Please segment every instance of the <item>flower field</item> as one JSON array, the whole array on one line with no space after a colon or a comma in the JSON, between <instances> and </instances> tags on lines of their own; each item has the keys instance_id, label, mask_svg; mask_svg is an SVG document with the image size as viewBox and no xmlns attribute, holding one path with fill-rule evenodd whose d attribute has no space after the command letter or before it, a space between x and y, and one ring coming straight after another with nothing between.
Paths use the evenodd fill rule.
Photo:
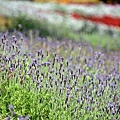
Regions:
<instances>
[{"instance_id":1,"label":"flower field","mask_svg":"<svg viewBox=\"0 0 120 120\"><path fill-rule=\"evenodd\" d=\"M120 57L118 52L109 54L109 56L99 51L95 51L89 46L77 42L67 41L60 42L55 40L48 41L47 39L43 38L34 38L34 47L31 41L26 41L21 33L17 33L15 37L8 33L3 34L5 35L1 35L0 52L0 91L0 112L2 119L7 117L7 120L12 119L16 119L23 120L23 118L26 120L40 120L44 119L53 120L59 120L63 119L70 120L76 119L81 120L93 120L91 119L98 120L98 119L103 120L120 119L120 88L119 90L120 82Z\"/></svg>"},{"instance_id":2,"label":"flower field","mask_svg":"<svg viewBox=\"0 0 120 120\"><path fill-rule=\"evenodd\" d=\"M38 31L40 35L40 36L49 37L55 37L58 39L66 39L79 40L83 43L85 41L89 43L93 46L101 47L105 49L106 51L111 50L119 50L120 46L119 40L120 34L120 12L119 14L120 9L119 5L113 6L103 4L93 5L79 5L65 4L45 3L39 3L24 1L25 2L18 1L20 2L10 1L0 1L0 15L5 17L11 19L11 21L7 26L11 30L15 29L28 30ZM18 24L21 24L21 28L18 27ZM5 31L6 26L5 26L0 28L4 28ZM103 40L101 42L101 39L105 39Z\"/></svg>"},{"instance_id":3,"label":"flower field","mask_svg":"<svg viewBox=\"0 0 120 120\"><path fill-rule=\"evenodd\" d=\"M71 15L72 15L75 17L74 13L75 15L76 13L76 18L79 18L79 15L84 16L83 18L88 16L88 18L89 19L90 19L89 17L92 16L91 19L92 19L94 15L94 17L96 16L97 21L100 22L102 22L98 20L100 17L106 19L106 21L110 20L109 24L110 26L110 23L119 27L120 25L120 15L119 10L120 12L120 7L119 5L113 6L107 5L107 6L103 4L93 5L75 5L69 4L71 5L64 4L60 5L62 4L48 3L41 3L23 2L18 2L14 1L10 2L11 1L2 2L1 0L0 10L1 8L1 14L6 15L4 16L9 16L9 17L13 15L13 16L17 16L20 14L28 14L26 15L32 18L39 19L44 18L48 20L48 21L53 23L57 22L59 23L63 21L64 19L63 15L67 17L67 19L71 19L69 20L65 20L70 24L72 24L73 21L77 22L75 21L77 20L72 20ZM56 21L57 18L60 21ZM82 24L81 21L80 22L79 20L80 24ZM71 23L68 22L72 21L71 22ZM62 14L57 14L60 13ZM74 26L75 27L78 25ZM34 11L33 9L34 7ZM104 19L103 21L105 21ZM105 17L107 18L104 18Z\"/></svg>"},{"instance_id":4,"label":"flower field","mask_svg":"<svg viewBox=\"0 0 120 120\"><path fill-rule=\"evenodd\" d=\"M1 24L7 23L7 20L11 21L7 25L0 33L0 120L72 120L120 120L120 39L120 32L119 25L108 25L97 20L97 22L92 19L88 20L89 16L96 16L99 12L99 17L107 15L114 17L120 17L119 11L120 9L117 5L115 10L113 6L106 7L104 4L90 7L82 5L66 5L62 5L50 3L42 3L22 2L6 1L4 2L0 1L0 8Z\"/></svg>"}]
</instances>

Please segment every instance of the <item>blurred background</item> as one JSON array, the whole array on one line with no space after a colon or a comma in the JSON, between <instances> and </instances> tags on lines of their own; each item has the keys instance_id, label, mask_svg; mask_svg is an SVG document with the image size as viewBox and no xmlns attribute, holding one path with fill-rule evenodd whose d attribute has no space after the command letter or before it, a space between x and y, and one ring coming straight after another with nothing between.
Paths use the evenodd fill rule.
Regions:
<instances>
[{"instance_id":1,"label":"blurred background","mask_svg":"<svg viewBox=\"0 0 120 120\"><path fill-rule=\"evenodd\" d=\"M105 49L106 51L110 50L115 51L120 49L120 39L119 41L120 35L120 1L118 0L20 0L13 0L15 1L9 0L0 0L0 30L3 34L6 31L12 32L15 31L19 31L23 33L27 37L32 36L29 34L33 33L33 37L38 36L44 37L48 39L54 38L58 40L73 40L82 42L86 42L90 44L94 47L99 47Z\"/></svg>"},{"instance_id":2,"label":"blurred background","mask_svg":"<svg viewBox=\"0 0 120 120\"><path fill-rule=\"evenodd\" d=\"M113 4L120 3L120 1L118 0L31 0L29 1L42 2L51 2L64 3L78 3L76 4L84 3L82 4L87 3L97 3L102 2L110 4Z\"/></svg>"},{"instance_id":3,"label":"blurred background","mask_svg":"<svg viewBox=\"0 0 120 120\"><path fill-rule=\"evenodd\" d=\"M120 1L118 0L30 0L28 1L42 2L51 2L64 3L75 3L79 4L84 3L82 4L89 3L96 3L103 2L109 4L113 4L120 3ZM15 0L18 1L20 0ZM23 1L24 1L25 0L23 0Z\"/></svg>"}]
</instances>

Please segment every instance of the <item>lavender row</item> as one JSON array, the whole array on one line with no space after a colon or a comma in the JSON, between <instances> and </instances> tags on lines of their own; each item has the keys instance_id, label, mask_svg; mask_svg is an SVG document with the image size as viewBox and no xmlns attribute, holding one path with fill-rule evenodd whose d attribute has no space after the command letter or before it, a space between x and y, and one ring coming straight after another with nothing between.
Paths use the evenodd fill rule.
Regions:
<instances>
[{"instance_id":1,"label":"lavender row","mask_svg":"<svg viewBox=\"0 0 120 120\"><path fill-rule=\"evenodd\" d=\"M14 88L13 92L15 92L14 86L16 86L16 84L29 93L35 94L39 94L45 92L48 96L44 100L37 96L37 101L36 106L47 100L48 100L49 111L48 114L48 119L59 119L63 119L74 119L79 120L84 119L88 120L95 119L120 119L119 115L120 113L120 87L119 89L120 81L120 60L118 55L112 54L112 56L104 54L101 52L93 50L90 46L76 42L68 41L57 41L52 40L50 41L45 38L37 38L33 41L34 44L25 40L21 33L20 37L12 36L8 34L3 34L1 38L0 47L0 86L1 100L3 100L2 97L4 97L4 89L11 86ZM6 102L10 103L6 108L7 115L9 113L8 120L16 115L20 120L25 119L34 119L32 112L27 111L27 116L15 113L13 105L19 112L19 109L11 100ZM34 106L37 111L39 120L40 118L40 109ZM12 106L12 109L9 107L10 111L7 111L9 105ZM3 109L0 109L0 112L3 113ZM63 115L60 115L60 111L62 111ZM54 117L52 118L50 116L51 113ZM23 92L19 94L24 94ZM22 99L27 99L26 97ZM43 110L45 107L43 105ZM6 92L6 96L8 95Z\"/></svg>"}]
</instances>

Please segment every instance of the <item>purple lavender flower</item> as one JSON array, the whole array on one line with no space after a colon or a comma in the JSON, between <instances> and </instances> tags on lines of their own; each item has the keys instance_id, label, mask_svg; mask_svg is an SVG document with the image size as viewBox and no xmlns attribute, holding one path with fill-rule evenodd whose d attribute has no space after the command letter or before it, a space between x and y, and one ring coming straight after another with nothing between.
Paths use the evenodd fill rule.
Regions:
<instances>
[{"instance_id":1,"label":"purple lavender flower","mask_svg":"<svg viewBox=\"0 0 120 120\"><path fill-rule=\"evenodd\" d=\"M67 107L70 107L70 103L68 101L67 103Z\"/></svg>"},{"instance_id":2,"label":"purple lavender flower","mask_svg":"<svg viewBox=\"0 0 120 120\"><path fill-rule=\"evenodd\" d=\"M6 120L11 120L11 118L8 114L8 118L7 116Z\"/></svg>"},{"instance_id":3,"label":"purple lavender flower","mask_svg":"<svg viewBox=\"0 0 120 120\"><path fill-rule=\"evenodd\" d=\"M115 115L116 112L114 111L113 110L112 115Z\"/></svg>"},{"instance_id":4,"label":"purple lavender flower","mask_svg":"<svg viewBox=\"0 0 120 120\"><path fill-rule=\"evenodd\" d=\"M29 120L29 116L27 114L25 117L25 120Z\"/></svg>"},{"instance_id":5,"label":"purple lavender flower","mask_svg":"<svg viewBox=\"0 0 120 120\"><path fill-rule=\"evenodd\" d=\"M14 111L14 109L13 105L9 105L9 109L10 111Z\"/></svg>"},{"instance_id":6,"label":"purple lavender flower","mask_svg":"<svg viewBox=\"0 0 120 120\"><path fill-rule=\"evenodd\" d=\"M113 102L110 102L109 105L110 108L113 108L114 106Z\"/></svg>"},{"instance_id":7,"label":"purple lavender flower","mask_svg":"<svg viewBox=\"0 0 120 120\"><path fill-rule=\"evenodd\" d=\"M20 116L19 115L18 120L24 120L22 116Z\"/></svg>"},{"instance_id":8,"label":"purple lavender flower","mask_svg":"<svg viewBox=\"0 0 120 120\"><path fill-rule=\"evenodd\" d=\"M120 81L120 76L119 74L118 81Z\"/></svg>"},{"instance_id":9,"label":"purple lavender flower","mask_svg":"<svg viewBox=\"0 0 120 120\"><path fill-rule=\"evenodd\" d=\"M77 99L77 103L80 103L80 99Z\"/></svg>"}]
</instances>

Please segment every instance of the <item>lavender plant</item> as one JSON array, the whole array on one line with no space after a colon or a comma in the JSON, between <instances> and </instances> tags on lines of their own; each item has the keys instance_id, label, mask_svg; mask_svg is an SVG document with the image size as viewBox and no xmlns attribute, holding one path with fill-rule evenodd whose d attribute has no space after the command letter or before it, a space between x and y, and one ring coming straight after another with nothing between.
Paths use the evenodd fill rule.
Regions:
<instances>
[{"instance_id":1,"label":"lavender plant","mask_svg":"<svg viewBox=\"0 0 120 120\"><path fill-rule=\"evenodd\" d=\"M61 42L54 40L49 41L45 38L34 38L34 45L30 42L25 40L21 33L10 36L8 32L4 34L1 34L0 49L0 113L1 118L9 120L13 119L26 120L62 120L60 119L69 120L109 120L120 119L120 80L120 58L119 54L115 53L111 55L106 55L99 51L95 51L89 46L77 42L67 41L61 41Z\"/></svg>"}]
</instances>

